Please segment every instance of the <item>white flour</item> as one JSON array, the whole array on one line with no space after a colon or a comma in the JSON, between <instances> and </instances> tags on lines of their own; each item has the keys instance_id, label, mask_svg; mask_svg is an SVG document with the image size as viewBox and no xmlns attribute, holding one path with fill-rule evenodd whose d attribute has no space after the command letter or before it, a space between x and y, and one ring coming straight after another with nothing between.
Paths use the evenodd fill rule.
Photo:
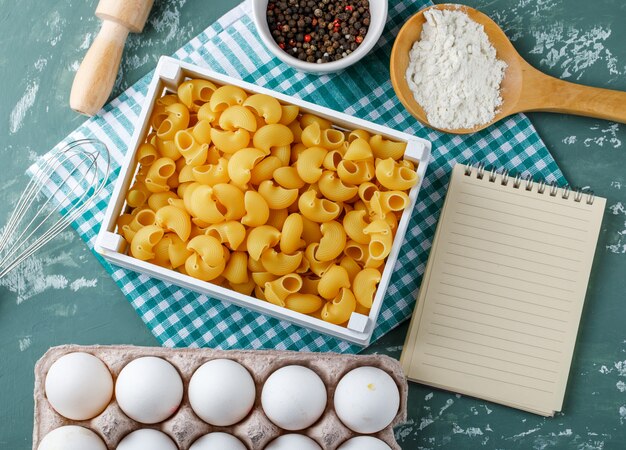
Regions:
<instances>
[{"instance_id":1,"label":"white flour","mask_svg":"<svg viewBox=\"0 0 626 450\"><path fill-rule=\"evenodd\" d=\"M463 11L443 10L430 10L425 13L426 21L423 27L420 39L413 46L410 52L410 60L406 75L408 85L413 92L416 100L423 108L431 125L438 128L449 129L471 128L488 123L493 119L502 101L499 90L507 64L496 58L496 51L489 41L482 25L473 21Z\"/></svg>"}]
</instances>

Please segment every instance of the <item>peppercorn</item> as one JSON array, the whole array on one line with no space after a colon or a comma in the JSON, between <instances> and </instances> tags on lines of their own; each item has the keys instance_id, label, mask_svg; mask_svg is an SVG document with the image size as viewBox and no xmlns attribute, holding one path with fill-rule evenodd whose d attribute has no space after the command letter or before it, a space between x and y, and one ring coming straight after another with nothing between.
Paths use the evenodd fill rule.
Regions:
<instances>
[{"instance_id":1,"label":"peppercorn","mask_svg":"<svg viewBox=\"0 0 626 450\"><path fill-rule=\"evenodd\" d=\"M316 63L321 63L338 60L352 53L363 41L370 23L369 0L269 0L267 4L267 21L272 37L279 47L300 60Z\"/></svg>"}]
</instances>

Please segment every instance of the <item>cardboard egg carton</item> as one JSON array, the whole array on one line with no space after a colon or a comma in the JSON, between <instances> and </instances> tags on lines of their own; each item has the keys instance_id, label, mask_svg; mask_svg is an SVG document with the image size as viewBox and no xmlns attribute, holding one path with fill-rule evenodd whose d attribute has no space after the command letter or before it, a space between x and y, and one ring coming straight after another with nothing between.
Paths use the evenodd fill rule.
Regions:
<instances>
[{"instance_id":1,"label":"cardboard egg carton","mask_svg":"<svg viewBox=\"0 0 626 450\"><path fill-rule=\"evenodd\" d=\"M348 439L358 435L343 424L334 411L333 401L335 388L340 379L352 369L363 366L377 367L388 373L397 384L400 394L400 406L396 416L390 425L381 431L371 435L385 441L392 449L401 450L395 440L393 428L406 420L408 385L398 361L383 355L346 355L331 353L313 353L276 351L193 349L174 349L155 347L115 346L90 346L67 345L50 348L35 366L33 450L36 450L42 438L53 429L66 425L78 425L91 429L101 437L109 449L114 450L122 439L129 433L140 428L152 428L162 431L171 437L181 450L187 450L198 437L217 430L237 436L251 450L260 450L277 437L291 432L279 428L265 416L260 401L263 384L274 371L288 365L302 365L315 371L325 383L327 391L327 405L324 413L312 427L297 432L309 436L324 449L335 450ZM71 352L84 352L96 356L108 366L115 382L122 368L134 359L146 356L160 357L169 362L177 369L183 381L184 393L181 405L177 412L164 422L152 425L141 424L125 415L114 398L104 411L93 419L84 421L74 421L61 416L52 408L45 395L45 378L51 365L60 357ZM242 421L232 426L218 427L203 422L192 410L188 397L188 384L195 370L209 360L222 358L234 360L244 366L250 373L256 383L256 397L253 409Z\"/></svg>"}]
</instances>

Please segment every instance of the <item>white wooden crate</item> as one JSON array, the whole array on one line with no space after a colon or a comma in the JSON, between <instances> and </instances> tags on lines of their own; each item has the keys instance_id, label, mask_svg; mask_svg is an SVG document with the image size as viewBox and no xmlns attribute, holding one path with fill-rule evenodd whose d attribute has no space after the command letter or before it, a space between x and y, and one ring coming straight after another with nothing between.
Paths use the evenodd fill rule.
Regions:
<instances>
[{"instance_id":1,"label":"white wooden crate","mask_svg":"<svg viewBox=\"0 0 626 450\"><path fill-rule=\"evenodd\" d=\"M384 298L406 231L429 160L431 145L429 141L357 118L218 73L206 68L183 62L167 57L162 57L157 66L137 125L128 146L127 153L101 227L96 244L96 251L112 263L230 303L284 320L364 346L369 345ZM254 298L135 258L127 254L124 239L115 232L116 220L126 207L125 195L132 183L136 172L135 155L150 129L149 120L156 100L167 91L176 92L178 86L187 78L202 78L218 84L236 85L250 93L268 94L278 99L281 103L297 105L302 112L309 112L329 120L338 127L348 129L363 129L390 139L408 142L404 158L416 162L419 181L409 192L410 203L399 221L391 252L387 259L369 316L353 313L346 328Z\"/></svg>"}]
</instances>

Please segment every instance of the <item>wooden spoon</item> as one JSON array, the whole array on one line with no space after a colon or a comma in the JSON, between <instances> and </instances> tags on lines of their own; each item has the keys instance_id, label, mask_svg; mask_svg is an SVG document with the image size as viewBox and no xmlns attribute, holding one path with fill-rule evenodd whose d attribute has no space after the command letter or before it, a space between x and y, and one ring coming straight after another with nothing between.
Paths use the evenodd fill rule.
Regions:
<instances>
[{"instance_id":1,"label":"wooden spoon","mask_svg":"<svg viewBox=\"0 0 626 450\"><path fill-rule=\"evenodd\" d=\"M534 68L519 55L505 34L494 21L484 14L470 7L453 4L442 4L423 9L408 20L397 35L392 51L390 65L391 80L397 96L408 111L417 119L424 124L441 131L458 134L469 134L483 129L508 116L519 112L534 111L544 111L580 115L626 123L626 92L590 87L564 81L547 75ZM423 25L426 21L424 12L434 8L442 10L460 10L466 12L472 20L483 25L486 33L496 50L497 58L506 62L508 66L501 86L502 106L491 122L471 129L439 129L430 125L423 109L417 102L406 81L406 72L409 62L409 52L413 45L420 37Z\"/></svg>"}]
</instances>

